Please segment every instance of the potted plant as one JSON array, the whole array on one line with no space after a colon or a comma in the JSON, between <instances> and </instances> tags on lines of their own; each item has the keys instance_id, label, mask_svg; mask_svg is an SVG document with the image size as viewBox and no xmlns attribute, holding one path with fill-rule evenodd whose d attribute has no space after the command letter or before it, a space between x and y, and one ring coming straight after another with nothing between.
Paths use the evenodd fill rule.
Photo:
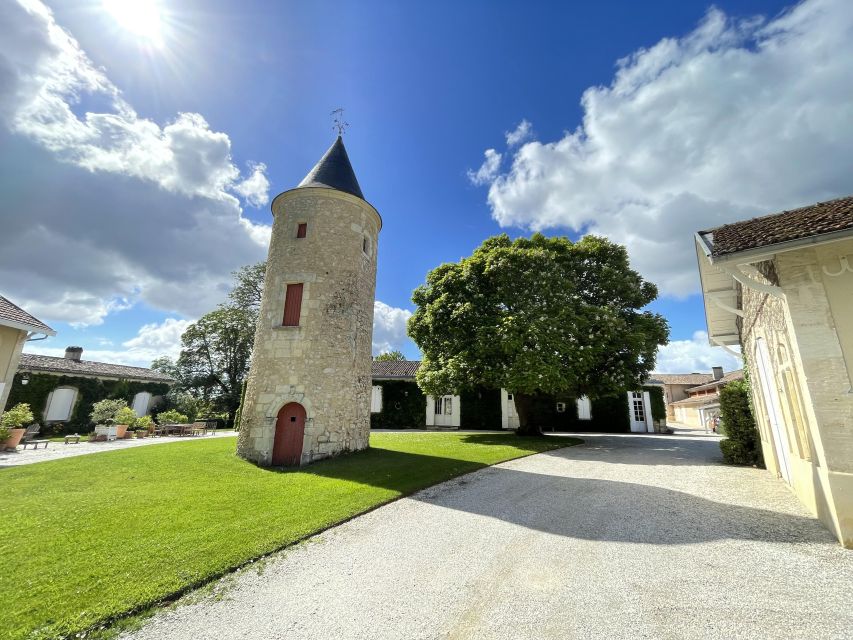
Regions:
<instances>
[{"instance_id":1,"label":"potted plant","mask_svg":"<svg viewBox=\"0 0 853 640\"><path fill-rule=\"evenodd\" d=\"M135 418L134 425L136 429L137 438L143 438L147 436L153 424L153 419L148 415Z\"/></svg>"},{"instance_id":2,"label":"potted plant","mask_svg":"<svg viewBox=\"0 0 853 640\"><path fill-rule=\"evenodd\" d=\"M135 412L131 408L124 406L118 410L115 416L115 420L117 432L116 434L117 438L124 438L128 428L135 424L137 417Z\"/></svg>"},{"instance_id":3,"label":"potted plant","mask_svg":"<svg viewBox=\"0 0 853 640\"><path fill-rule=\"evenodd\" d=\"M2 449L15 449L26 431L23 427L23 425L32 423L35 419L28 403L19 403L4 413L0 419L0 441L2 441Z\"/></svg>"},{"instance_id":4,"label":"potted plant","mask_svg":"<svg viewBox=\"0 0 853 640\"><path fill-rule=\"evenodd\" d=\"M117 399L105 399L93 404L93 409L90 416L96 426L112 426L116 424L116 416L121 409L127 407L127 403L123 400ZM104 440L108 436L103 436Z\"/></svg>"}]
</instances>

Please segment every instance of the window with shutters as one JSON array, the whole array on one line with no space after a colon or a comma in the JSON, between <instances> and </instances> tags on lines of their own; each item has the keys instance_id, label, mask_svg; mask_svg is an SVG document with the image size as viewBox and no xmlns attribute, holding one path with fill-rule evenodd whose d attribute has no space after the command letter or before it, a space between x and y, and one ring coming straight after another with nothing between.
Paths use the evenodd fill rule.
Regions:
<instances>
[{"instance_id":1,"label":"window with shutters","mask_svg":"<svg viewBox=\"0 0 853 640\"><path fill-rule=\"evenodd\" d=\"M576 400L577 412L579 420L591 420L591 404L590 399L586 396L582 396Z\"/></svg>"},{"instance_id":2,"label":"window with shutters","mask_svg":"<svg viewBox=\"0 0 853 640\"><path fill-rule=\"evenodd\" d=\"M45 422L59 421L63 422L69 420L71 413L77 394L77 389L70 387L59 387L49 394L45 415Z\"/></svg>"},{"instance_id":3,"label":"window with shutters","mask_svg":"<svg viewBox=\"0 0 853 640\"><path fill-rule=\"evenodd\" d=\"M296 238L305 238L307 233L307 223L299 223L298 225Z\"/></svg>"},{"instance_id":4,"label":"window with shutters","mask_svg":"<svg viewBox=\"0 0 853 640\"><path fill-rule=\"evenodd\" d=\"M287 285L286 289L284 315L282 325L285 326L299 326L303 288L303 283L292 283Z\"/></svg>"},{"instance_id":5,"label":"window with shutters","mask_svg":"<svg viewBox=\"0 0 853 640\"><path fill-rule=\"evenodd\" d=\"M380 413L382 410L382 387L379 385L372 386L371 403L371 413Z\"/></svg>"}]
</instances>

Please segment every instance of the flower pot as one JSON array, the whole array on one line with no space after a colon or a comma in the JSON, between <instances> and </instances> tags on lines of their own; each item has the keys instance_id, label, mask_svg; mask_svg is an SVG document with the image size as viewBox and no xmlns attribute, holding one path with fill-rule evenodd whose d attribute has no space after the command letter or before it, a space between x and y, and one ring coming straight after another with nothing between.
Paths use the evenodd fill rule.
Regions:
<instances>
[{"instance_id":1,"label":"flower pot","mask_svg":"<svg viewBox=\"0 0 853 640\"><path fill-rule=\"evenodd\" d=\"M11 433L10 437L3 442L2 450L10 449L13 450L17 447L27 429L19 428L9 430Z\"/></svg>"},{"instance_id":2,"label":"flower pot","mask_svg":"<svg viewBox=\"0 0 853 640\"><path fill-rule=\"evenodd\" d=\"M145 438L148 434L148 432L146 431L138 431L136 437L139 438Z\"/></svg>"},{"instance_id":3,"label":"flower pot","mask_svg":"<svg viewBox=\"0 0 853 640\"><path fill-rule=\"evenodd\" d=\"M125 439L133 439L134 437L134 431L126 431L125 435L122 437Z\"/></svg>"},{"instance_id":4,"label":"flower pot","mask_svg":"<svg viewBox=\"0 0 853 640\"><path fill-rule=\"evenodd\" d=\"M115 425L116 427L116 437L120 439L125 437L125 435L127 431L129 425Z\"/></svg>"}]
</instances>

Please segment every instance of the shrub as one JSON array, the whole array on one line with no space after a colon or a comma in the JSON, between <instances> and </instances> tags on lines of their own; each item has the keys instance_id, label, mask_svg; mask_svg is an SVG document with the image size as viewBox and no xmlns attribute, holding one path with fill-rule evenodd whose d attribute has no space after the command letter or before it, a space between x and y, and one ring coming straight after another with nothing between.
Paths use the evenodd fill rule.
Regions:
<instances>
[{"instance_id":1,"label":"shrub","mask_svg":"<svg viewBox=\"0 0 853 640\"><path fill-rule=\"evenodd\" d=\"M119 399L105 399L93 404L93 408L90 417L95 424L116 424L116 418L121 409L127 408L127 402Z\"/></svg>"},{"instance_id":2,"label":"shrub","mask_svg":"<svg viewBox=\"0 0 853 640\"><path fill-rule=\"evenodd\" d=\"M135 422L137 418L136 413L129 407L125 406L118 411L115 416L116 425L117 424L132 426Z\"/></svg>"},{"instance_id":3,"label":"shrub","mask_svg":"<svg viewBox=\"0 0 853 640\"><path fill-rule=\"evenodd\" d=\"M726 436L720 443L725 463L731 464L763 466L760 438L758 433L750 406L749 397L749 388L747 380L738 380L725 384L720 393L720 397L722 420Z\"/></svg>"},{"instance_id":4,"label":"shrub","mask_svg":"<svg viewBox=\"0 0 853 640\"><path fill-rule=\"evenodd\" d=\"M150 415L145 415L134 419L132 426L134 429L141 430L147 430L153 425L153 420Z\"/></svg>"},{"instance_id":5,"label":"shrub","mask_svg":"<svg viewBox=\"0 0 853 640\"><path fill-rule=\"evenodd\" d=\"M0 426L9 429L19 428L26 424L31 424L35 419L28 403L20 403L7 410L0 418ZM7 434L6 438L0 438L4 440L9 437Z\"/></svg>"},{"instance_id":6,"label":"shrub","mask_svg":"<svg viewBox=\"0 0 853 640\"><path fill-rule=\"evenodd\" d=\"M173 409L158 414L158 419L161 424L166 423L187 423L189 418L185 415Z\"/></svg>"}]
</instances>

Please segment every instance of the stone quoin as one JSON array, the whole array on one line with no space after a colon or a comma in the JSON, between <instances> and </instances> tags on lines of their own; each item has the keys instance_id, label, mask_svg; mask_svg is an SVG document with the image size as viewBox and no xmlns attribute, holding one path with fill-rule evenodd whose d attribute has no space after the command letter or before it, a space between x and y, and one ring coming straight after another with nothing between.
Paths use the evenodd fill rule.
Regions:
<instances>
[{"instance_id":1,"label":"stone quoin","mask_svg":"<svg viewBox=\"0 0 853 640\"><path fill-rule=\"evenodd\" d=\"M237 455L265 466L303 465L319 459L368 447L370 427L372 321L374 308L378 238L382 223L379 213L364 199L340 135L322 158L298 186L277 196L272 202L273 224L263 292L250 371L245 388Z\"/></svg>"}]
</instances>

